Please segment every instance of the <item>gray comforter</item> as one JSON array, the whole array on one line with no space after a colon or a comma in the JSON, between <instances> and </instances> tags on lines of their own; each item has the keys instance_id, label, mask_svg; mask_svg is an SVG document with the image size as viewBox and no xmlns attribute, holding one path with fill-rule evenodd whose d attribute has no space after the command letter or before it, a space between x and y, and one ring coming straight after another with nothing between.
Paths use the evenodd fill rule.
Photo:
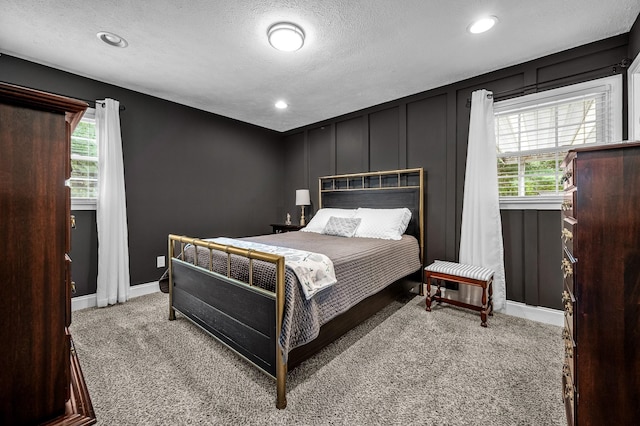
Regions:
<instances>
[{"instance_id":1,"label":"gray comforter","mask_svg":"<svg viewBox=\"0 0 640 426\"><path fill-rule=\"evenodd\" d=\"M332 260L338 282L330 287L321 291L309 300L305 299L295 274L286 267L285 274L285 304L283 326L279 338L279 342L285 361L289 350L309 342L317 336L322 325L369 296L376 293L395 281L420 269L419 244L414 237L406 235L399 241L364 238L346 238L308 232L291 232L243 238L242 239L276 246L287 247L324 254ZM256 261L254 265L254 284L273 291L275 273L273 264ZM226 254L214 255L214 268L217 272L226 273ZM247 280L247 273L239 270L243 261L232 263L232 277ZM198 253L198 264L206 268L209 264L209 251L200 249ZM192 248L185 250L186 260L191 262L193 258Z\"/></svg>"}]
</instances>

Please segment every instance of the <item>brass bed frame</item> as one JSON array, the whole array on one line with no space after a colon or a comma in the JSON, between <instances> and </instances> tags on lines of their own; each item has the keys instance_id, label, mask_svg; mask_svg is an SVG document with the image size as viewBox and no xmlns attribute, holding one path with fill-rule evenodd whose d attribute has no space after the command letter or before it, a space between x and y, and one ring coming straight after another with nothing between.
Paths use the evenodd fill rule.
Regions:
<instances>
[{"instance_id":1,"label":"brass bed frame","mask_svg":"<svg viewBox=\"0 0 640 426\"><path fill-rule=\"evenodd\" d=\"M286 363L277 342L282 325L285 299L285 257L253 250L248 250L189 237L170 234L168 238L169 274L169 320L174 320L176 310L245 359L276 380L276 408L286 408L286 380L287 372L388 304L401 289L397 282L364 300L321 327L319 336L314 340L290 351ZM417 237L420 247L420 260L424 267L424 172L422 168L319 177L319 207L350 208L364 207L375 208L391 208L408 207L412 212L412 219L406 232ZM253 260L274 263L276 274L274 291L269 291L253 284ZM249 270L247 283L231 278L231 261L233 255L248 259ZM227 254L227 275L214 272L211 260L214 251ZM209 250L209 268L197 266L197 250ZM185 261L183 253L186 244L193 244L195 251L194 264ZM419 289L422 296L424 287L420 284ZM422 267L418 279L422 282Z\"/></svg>"}]
</instances>

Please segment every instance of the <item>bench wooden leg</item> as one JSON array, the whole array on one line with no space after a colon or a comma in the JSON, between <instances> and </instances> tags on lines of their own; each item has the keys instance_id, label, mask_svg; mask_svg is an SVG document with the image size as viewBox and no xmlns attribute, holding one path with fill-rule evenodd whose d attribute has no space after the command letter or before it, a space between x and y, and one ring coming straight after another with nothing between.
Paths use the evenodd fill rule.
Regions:
<instances>
[{"instance_id":1,"label":"bench wooden leg","mask_svg":"<svg viewBox=\"0 0 640 426\"><path fill-rule=\"evenodd\" d=\"M492 297L493 293L493 289L492 284L493 280L492 278L489 282L488 286L489 298L489 315L492 316L493 316L493 299Z\"/></svg>"},{"instance_id":2,"label":"bench wooden leg","mask_svg":"<svg viewBox=\"0 0 640 426\"><path fill-rule=\"evenodd\" d=\"M442 299L441 286L444 280L436 278L434 278L436 285L436 291L432 298L431 293L431 277L429 276L426 280L426 289L427 293L426 304L426 310L431 312L431 306L434 300L440 304L442 303Z\"/></svg>"},{"instance_id":3,"label":"bench wooden leg","mask_svg":"<svg viewBox=\"0 0 640 426\"><path fill-rule=\"evenodd\" d=\"M481 326L483 327L487 327L487 314L488 308L487 293L487 289L486 285L482 285L482 309L480 313L481 319Z\"/></svg>"}]
</instances>

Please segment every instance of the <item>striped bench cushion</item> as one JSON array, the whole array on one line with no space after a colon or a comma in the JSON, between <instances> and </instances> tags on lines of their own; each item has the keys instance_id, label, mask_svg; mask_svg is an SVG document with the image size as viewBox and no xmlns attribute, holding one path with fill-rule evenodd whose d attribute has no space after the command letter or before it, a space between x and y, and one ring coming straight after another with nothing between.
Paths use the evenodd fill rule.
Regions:
<instances>
[{"instance_id":1,"label":"striped bench cushion","mask_svg":"<svg viewBox=\"0 0 640 426\"><path fill-rule=\"evenodd\" d=\"M435 272L484 281L489 281L495 272L490 269L484 267L445 261L434 260L436 261L425 268L426 271Z\"/></svg>"}]
</instances>

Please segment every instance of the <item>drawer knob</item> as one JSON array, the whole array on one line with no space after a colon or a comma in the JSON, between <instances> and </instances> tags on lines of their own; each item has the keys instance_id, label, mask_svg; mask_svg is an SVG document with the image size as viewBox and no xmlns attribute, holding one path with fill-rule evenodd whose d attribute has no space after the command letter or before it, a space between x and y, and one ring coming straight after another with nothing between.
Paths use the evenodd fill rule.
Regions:
<instances>
[{"instance_id":1,"label":"drawer knob","mask_svg":"<svg viewBox=\"0 0 640 426\"><path fill-rule=\"evenodd\" d=\"M562 230L562 239L566 242L573 239L573 236L572 232L565 228L565 229Z\"/></svg>"},{"instance_id":2,"label":"drawer knob","mask_svg":"<svg viewBox=\"0 0 640 426\"><path fill-rule=\"evenodd\" d=\"M572 275L573 273L572 265L571 262L566 259L563 259L561 268L563 269L564 273L564 278L568 278L567 277Z\"/></svg>"},{"instance_id":3,"label":"drawer knob","mask_svg":"<svg viewBox=\"0 0 640 426\"><path fill-rule=\"evenodd\" d=\"M573 358L573 348L566 347L565 350L565 358L568 359Z\"/></svg>"},{"instance_id":4,"label":"drawer knob","mask_svg":"<svg viewBox=\"0 0 640 426\"><path fill-rule=\"evenodd\" d=\"M71 215L70 218L70 225L72 229L75 229L76 227L76 220L75 215Z\"/></svg>"},{"instance_id":5,"label":"drawer knob","mask_svg":"<svg viewBox=\"0 0 640 426\"><path fill-rule=\"evenodd\" d=\"M561 209L564 211L571 210L573 206L572 202L570 201L564 201L561 206Z\"/></svg>"},{"instance_id":6,"label":"drawer knob","mask_svg":"<svg viewBox=\"0 0 640 426\"><path fill-rule=\"evenodd\" d=\"M572 176L572 172L571 170L567 170L563 175L561 179L561 183L564 183L569 181L569 180Z\"/></svg>"},{"instance_id":7,"label":"drawer knob","mask_svg":"<svg viewBox=\"0 0 640 426\"><path fill-rule=\"evenodd\" d=\"M565 399L573 400L573 388L571 384L570 383L566 383L565 387L565 391L564 395Z\"/></svg>"},{"instance_id":8,"label":"drawer knob","mask_svg":"<svg viewBox=\"0 0 640 426\"><path fill-rule=\"evenodd\" d=\"M565 340L565 351L568 352L570 351L572 354L573 348L573 346L571 340Z\"/></svg>"},{"instance_id":9,"label":"drawer knob","mask_svg":"<svg viewBox=\"0 0 640 426\"><path fill-rule=\"evenodd\" d=\"M573 306L570 302L566 302L565 305L565 312L569 315L573 315Z\"/></svg>"}]
</instances>

